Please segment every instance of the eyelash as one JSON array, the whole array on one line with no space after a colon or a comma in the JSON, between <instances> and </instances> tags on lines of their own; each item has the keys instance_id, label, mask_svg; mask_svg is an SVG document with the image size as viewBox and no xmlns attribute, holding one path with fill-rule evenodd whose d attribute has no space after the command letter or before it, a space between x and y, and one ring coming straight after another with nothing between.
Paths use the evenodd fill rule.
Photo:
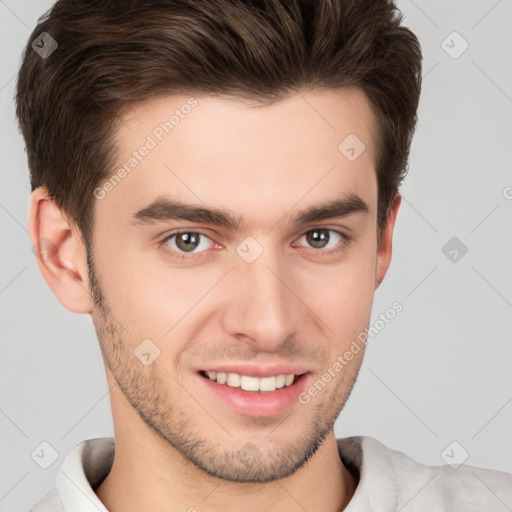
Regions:
<instances>
[{"instance_id":1,"label":"eyelash","mask_svg":"<svg viewBox=\"0 0 512 512\"><path fill-rule=\"evenodd\" d=\"M179 230L167 235L164 239L159 242L158 246L163 248L164 251L168 253L173 257L179 259L199 259L205 257L208 250L201 251L200 253L190 253L178 252L169 248L166 244L170 239L184 233L193 233L211 240L209 236L200 231L186 230ZM335 248L333 248L328 250L309 248L317 253L327 256L337 253L348 246L350 242L350 238L345 235L341 232L337 230L325 227L316 227L318 228L313 228L303 233L298 240L299 240L304 236L316 230L325 230L331 233L334 233L340 237L340 240Z\"/></svg>"}]
</instances>

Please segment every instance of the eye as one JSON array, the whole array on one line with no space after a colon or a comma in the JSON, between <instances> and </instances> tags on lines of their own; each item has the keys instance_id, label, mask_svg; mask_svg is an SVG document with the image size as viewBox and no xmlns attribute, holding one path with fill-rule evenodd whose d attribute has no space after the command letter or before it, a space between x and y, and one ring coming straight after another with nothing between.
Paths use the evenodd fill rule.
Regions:
<instances>
[{"instance_id":1,"label":"eye","mask_svg":"<svg viewBox=\"0 0 512 512\"><path fill-rule=\"evenodd\" d=\"M305 233L299 240L300 241L305 240L306 243L315 249L319 249L321 252L329 254L335 253L342 249L344 246L348 245L348 238L339 231L327 228L315 228Z\"/></svg>"},{"instance_id":2,"label":"eye","mask_svg":"<svg viewBox=\"0 0 512 512\"><path fill-rule=\"evenodd\" d=\"M159 246L162 246L163 250L171 254L172 257L180 259L188 258L189 259L202 257L206 255L207 250L216 246L215 242L204 233L193 231L182 230L177 232L172 233L159 242ZM311 248L316 249L315 253L326 255L337 253L349 244L349 238L336 230L328 228L316 228L306 232L298 241L302 243L303 239ZM292 245L296 246L297 242Z\"/></svg>"},{"instance_id":3,"label":"eye","mask_svg":"<svg viewBox=\"0 0 512 512\"><path fill-rule=\"evenodd\" d=\"M164 247L164 250L171 252L175 257L182 258L189 254L201 253L210 248L213 247L214 243L211 239L201 232L189 231L179 231L171 234L165 238L159 244ZM210 243L206 242L207 239Z\"/></svg>"}]
</instances>

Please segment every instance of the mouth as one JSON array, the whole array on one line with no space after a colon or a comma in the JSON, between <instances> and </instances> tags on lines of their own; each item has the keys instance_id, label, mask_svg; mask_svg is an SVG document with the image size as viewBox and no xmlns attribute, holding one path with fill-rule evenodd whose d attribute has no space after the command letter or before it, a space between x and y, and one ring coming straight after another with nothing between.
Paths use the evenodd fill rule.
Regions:
<instances>
[{"instance_id":1,"label":"mouth","mask_svg":"<svg viewBox=\"0 0 512 512\"><path fill-rule=\"evenodd\" d=\"M239 388L245 391L265 393L273 392L279 389L286 388L293 385L300 378L307 373L295 374L279 374L274 376L262 377L257 377L235 373L231 373L212 371L202 371L198 372L204 377L219 384L234 388Z\"/></svg>"},{"instance_id":2,"label":"mouth","mask_svg":"<svg viewBox=\"0 0 512 512\"><path fill-rule=\"evenodd\" d=\"M205 386L207 395L211 398L212 405L218 410L218 406L222 409L227 406L228 410L245 416L258 417L268 417L278 416L299 404L298 396L305 388L312 375L310 372L296 373L277 373L273 375L258 376L239 373L208 370L200 370L197 374L201 383Z\"/></svg>"}]
</instances>

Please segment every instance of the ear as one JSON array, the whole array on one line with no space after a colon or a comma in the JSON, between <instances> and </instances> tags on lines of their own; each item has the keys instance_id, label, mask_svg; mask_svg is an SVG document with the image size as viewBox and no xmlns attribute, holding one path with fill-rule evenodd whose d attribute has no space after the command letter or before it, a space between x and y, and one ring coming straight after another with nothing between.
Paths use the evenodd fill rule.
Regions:
<instances>
[{"instance_id":1,"label":"ear","mask_svg":"<svg viewBox=\"0 0 512 512\"><path fill-rule=\"evenodd\" d=\"M401 202L401 195L397 193L392 207L389 212L387 220L383 230L380 244L377 250L376 281L375 289L377 289L383 281L389 267L391 261L392 251L392 238L397 215Z\"/></svg>"},{"instance_id":2,"label":"ear","mask_svg":"<svg viewBox=\"0 0 512 512\"><path fill-rule=\"evenodd\" d=\"M31 242L38 266L43 276L62 306L72 312L80 314L89 314L93 308L93 303L89 290L89 284L87 268L87 257L84 243L82 241L80 232L60 209L49 197L47 189L41 186L33 191L30 202L28 224Z\"/></svg>"}]
</instances>

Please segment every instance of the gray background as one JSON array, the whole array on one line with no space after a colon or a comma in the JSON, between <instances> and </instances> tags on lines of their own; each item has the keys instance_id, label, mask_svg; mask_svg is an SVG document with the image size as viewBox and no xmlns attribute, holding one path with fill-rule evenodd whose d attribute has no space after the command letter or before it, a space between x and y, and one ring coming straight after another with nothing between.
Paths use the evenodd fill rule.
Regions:
<instances>
[{"instance_id":1,"label":"gray background","mask_svg":"<svg viewBox=\"0 0 512 512\"><path fill-rule=\"evenodd\" d=\"M424 52L424 83L417 131L412 148L409 175L402 188L403 200L395 231L394 254L389 273L375 297L372 319L376 319L397 300L403 304L403 311L370 341L364 365L352 396L336 424L336 436L370 435L428 465L445 464L446 453L460 458L468 452L467 464L512 472L512 199L512 174L511 170L512 116L512 0L404 1L397 3L406 16L406 24L419 36ZM37 268L26 228L30 191L23 141L15 124L13 94L22 49L38 18L53 2L0 0L2 38L0 75L1 147L0 219L4 244L0 256L1 365L0 430L1 439L0 512L26 510L53 485L57 472L70 449L83 439L113 435L108 390L91 317L72 314L59 305ZM30 456L45 440L58 452L58 459L44 470ZM468 253L453 262L441 249L454 236L468 248ZM457 59L450 56L460 52L462 41L450 33L457 31L470 46Z\"/></svg>"}]
</instances>

